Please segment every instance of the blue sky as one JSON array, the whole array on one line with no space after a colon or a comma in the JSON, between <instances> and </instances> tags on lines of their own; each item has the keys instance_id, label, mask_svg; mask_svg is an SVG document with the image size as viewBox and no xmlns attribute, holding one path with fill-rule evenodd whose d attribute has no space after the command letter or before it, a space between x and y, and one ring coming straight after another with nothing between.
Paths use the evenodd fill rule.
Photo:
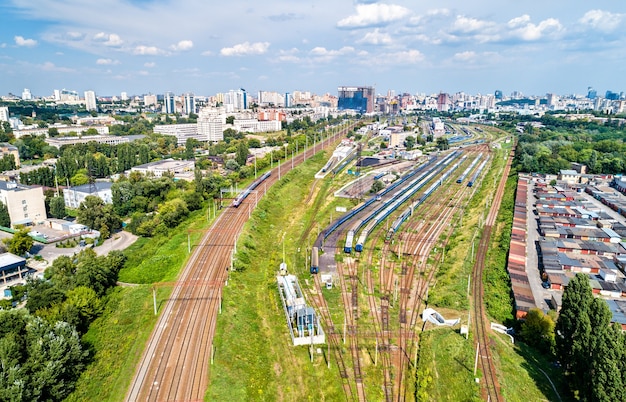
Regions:
<instances>
[{"instance_id":1,"label":"blue sky","mask_svg":"<svg viewBox=\"0 0 626 402\"><path fill-rule=\"evenodd\" d=\"M626 3L622 0L525 0L424 1L412 0L381 1L321 0L210 1L203 0L4 0L0 4L0 94L19 93L26 87L36 96L50 95L54 89L95 90L100 95L159 93L170 91L209 95L238 88L284 92L297 90L336 94L339 85L373 85L379 94L389 91L419 93L455 92L488 93L500 88L506 95L516 90L531 95L585 93L588 86L594 86L601 95L607 90L624 91L626 87L623 71L626 59Z\"/></svg>"}]
</instances>

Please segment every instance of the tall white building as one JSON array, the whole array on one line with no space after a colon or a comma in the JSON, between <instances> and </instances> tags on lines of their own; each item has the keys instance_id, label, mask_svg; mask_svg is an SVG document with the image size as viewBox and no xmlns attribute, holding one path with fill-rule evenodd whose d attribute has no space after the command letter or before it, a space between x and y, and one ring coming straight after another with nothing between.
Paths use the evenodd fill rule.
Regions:
<instances>
[{"instance_id":1,"label":"tall white building","mask_svg":"<svg viewBox=\"0 0 626 402\"><path fill-rule=\"evenodd\" d=\"M175 101L174 94L171 92L166 92L164 96L164 110L166 114L173 114L176 112L175 107Z\"/></svg>"},{"instance_id":2,"label":"tall white building","mask_svg":"<svg viewBox=\"0 0 626 402\"><path fill-rule=\"evenodd\" d=\"M223 101L227 113L235 111L239 111L247 109L247 93L243 88L238 90L230 90L228 93L224 94Z\"/></svg>"},{"instance_id":3,"label":"tall white building","mask_svg":"<svg viewBox=\"0 0 626 402\"><path fill-rule=\"evenodd\" d=\"M8 122L9 120L9 111L8 107L0 107L0 121L4 121Z\"/></svg>"},{"instance_id":4,"label":"tall white building","mask_svg":"<svg viewBox=\"0 0 626 402\"><path fill-rule=\"evenodd\" d=\"M121 92L121 100L123 101L127 101L129 99L128 96L127 92Z\"/></svg>"},{"instance_id":5,"label":"tall white building","mask_svg":"<svg viewBox=\"0 0 626 402\"><path fill-rule=\"evenodd\" d=\"M199 112L199 116L197 121L198 133L201 141L217 142L223 140L223 129L225 122L225 108L221 107L217 108L204 108Z\"/></svg>"},{"instance_id":6,"label":"tall white building","mask_svg":"<svg viewBox=\"0 0 626 402\"><path fill-rule=\"evenodd\" d=\"M195 113L195 97L193 93L185 93L183 96L183 103L184 113L188 115L192 113Z\"/></svg>"},{"instance_id":7,"label":"tall white building","mask_svg":"<svg viewBox=\"0 0 626 402\"><path fill-rule=\"evenodd\" d=\"M85 98L86 110L89 111L97 110L97 105L96 96L94 91L85 91L84 96Z\"/></svg>"},{"instance_id":8,"label":"tall white building","mask_svg":"<svg viewBox=\"0 0 626 402\"><path fill-rule=\"evenodd\" d=\"M32 95L29 89L25 88L22 93L22 100L32 100Z\"/></svg>"},{"instance_id":9,"label":"tall white building","mask_svg":"<svg viewBox=\"0 0 626 402\"><path fill-rule=\"evenodd\" d=\"M144 95L143 99L144 103L144 106L148 107L149 106L153 106L157 104L157 96L152 94L147 94L149 95Z\"/></svg>"}]
</instances>

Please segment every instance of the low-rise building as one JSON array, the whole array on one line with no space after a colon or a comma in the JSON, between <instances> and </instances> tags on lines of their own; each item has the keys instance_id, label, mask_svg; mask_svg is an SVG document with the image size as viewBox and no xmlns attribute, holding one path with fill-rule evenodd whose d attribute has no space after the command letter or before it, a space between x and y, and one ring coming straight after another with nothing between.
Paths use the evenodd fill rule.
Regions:
<instances>
[{"instance_id":1,"label":"low-rise building","mask_svg":"<svg viewBox=\"0 0 626 402\"><path fill-rule=\"evenodd\" d=\"M139 172L146 176L161 177L165 174L171 174L175 179L188 180L194 180L195 161L191 160L175 160L170 158L164 160L152 162L133 167L131 168L130 172Z\"/></svg>"},{"instance_id":2,"label":"low-rise building","mask_svg":"<svg viewBox=\"0 0 626 402\"><path fill-rule=\"evenodd\" d=\"M26 259L8 252L0 254L0 285L6 285L18 280L24 279L30 270L26 265Z\"/></svg>"},{"instance_id":3,"label":"low-rise building","mask_svg":"<svg viewBox=\"0 0 626 402\"><path fill-rule=\"evenodd\" d=\"M87 144L85 143L94 142L104 144L112 145L116 145L124 143L128 143L131 141L128 137L108 135L91 135L93 136L69 137L64 137L46 138L45 141L48 145L61 149L60 148L64 145Z\"/></svg>"},{"instance_id":4,"label":"low-rise building","mask_svg":"<svg viewBox=\"0 0 626 402\"><path fill-rule=\"evenodd\" d=\"M78 208L87 196L97 196L106 204L112 204L112 190L111 192L112 182L95 182L92 184L87 184L66 189L63 191L64 199L66 207L75 209Z\"/></svg>"},{"instance_id":5,"label":"low-rise building","mask_svg":"<svg viewBox=\"0 0 626 402\"><path fill-rule=\"evenodd\" d=\"M19 152L18 148L8 143L0 143L0 158L4 157L6 155L13 155L15 161L16 167L20 167L20 161Z\"/></svg>"},{"instance_id":6,"label":"low-rise building","mask_svg":"<svg viewBox=\"0 0 626 402\"><path fill-rule=\"evenodd\" d=\"M45 206L45 199L42 187L28 186L12 182L8 182L0 181L0 199L6 206L8 210L12 227L19 225L26 225L43 222L47 218Z\"/></svg>"}]
</instances>

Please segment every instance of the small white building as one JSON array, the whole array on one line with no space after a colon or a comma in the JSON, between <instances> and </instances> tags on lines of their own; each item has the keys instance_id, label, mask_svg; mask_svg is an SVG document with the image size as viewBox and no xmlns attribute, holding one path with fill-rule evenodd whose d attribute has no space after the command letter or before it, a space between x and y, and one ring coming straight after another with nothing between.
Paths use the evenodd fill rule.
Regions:
<instances>
[{"instance_id":1,"label":"small white building","mask_svg":"<svg viewBox=\"0 0 626 402\"><path fill-rule=\"evenodd\" d=\"M66 207L75 209L79 207L86 197L90 195L99 197L105 204L112 204L112 190L111 192L112 182L94 182L96 183L81 185L82 186L71 187L63 192Z\"/></svg>"},{"instance_id":2,"label":"small white building","mask_svg":"<svg viewBox=\"0 0 626 402\"><path fill-rule=\"evenodd\" d=\"M130 172L139 172L146 176L161 177L165 174L171 174L175 179L190 180L194 180L195 161L191 160L175 160L170 158L164 160L152 162L136 166L131 168Z\"/></svg>"}]
</instances>

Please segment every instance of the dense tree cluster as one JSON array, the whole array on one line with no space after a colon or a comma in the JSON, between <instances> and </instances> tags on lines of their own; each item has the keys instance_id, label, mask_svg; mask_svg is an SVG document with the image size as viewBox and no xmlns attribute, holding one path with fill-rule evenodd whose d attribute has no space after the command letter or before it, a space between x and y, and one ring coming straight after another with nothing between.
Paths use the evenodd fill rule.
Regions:
<instances>
[{"instance_id":1,"label":"dense tree cluster","mask_svg":"<svg viewBox=\"0 0 626 402\"><path fill-rule=\"evenodd\" d=\"M46 272L46 280L29 279L25 288L28 295L26 309L0 311L0 401L15 401L37 400L54 401L63 400L74 388L74 384L85 366L88 354L80 338L94 319L100 314L103 304L102 298L110 287L115 285L118 273L124 262L123 254L114 251L105 257L98 257L93 250L85 250L73 258L65 256L59 257Z\"/></svg>"},{"instance_id":2,"label":"dense tree cluster","mask_svg":"<svg viewBox=\"0 0 626 402\"><path fill-rule=\"evenodd\" d=\"M610 122L603 125L593 122L573 122L547 115L542 121L548 125L542 129L532 128L529 123L525 128L525 133L520 135L516 153L516 162L519 171L557 174L560 169L571 169L571 162L584 163L588 168L588 173L597 174L603 173L614 174L626 172L626 131Z\"/></svg>"},{"instance_id":3,"label":"dense tree cluster","mask_svg":"<svg viewBox=\"0 0 626 402\"><path fill-rule=\"evenodd\" d=\"M578 273L569 283L563 295L562 306L556 325L556 354L565 370L567 380L576 397L583 401L622 401L626 399L626 338L618 324L611 324L612 314L606 302L602 299L593 296L587 275Z\"/></svg>"},{"instance_id":4,"label":"dense tree cluster","mask_svg":"<svg viewBox=\"0 0 626 402\"><path fill-rule=\"evenodd\" d=\"M44 166L32 171L26 172L20 172L20 182L24 184L31 185L40 185L50 187L55 187L55 182L54 171L51 167Z\"/></svg>"},{"instance_id":5,"label":"dense tree cluster","mask_svg":"<svg viewBox=\"0 0 626 402\"><path fill-rule=\"evenodd\" d=\"M98 230L103 238L108 238L113 231L121 228L121 220L114 210L113 205L109 204L105 204L103 200L99 197L90 195L86 197L84 201L80 205L78 209L76 218L77 222L85 225L92 229Z\"/></svg>"}]
</instances>

